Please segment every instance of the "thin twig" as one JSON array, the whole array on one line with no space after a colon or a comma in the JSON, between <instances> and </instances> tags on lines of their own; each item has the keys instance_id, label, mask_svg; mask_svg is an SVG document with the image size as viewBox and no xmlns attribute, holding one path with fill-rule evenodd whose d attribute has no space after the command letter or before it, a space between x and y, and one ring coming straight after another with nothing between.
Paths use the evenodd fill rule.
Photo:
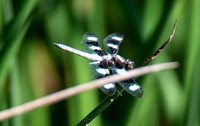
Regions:
<instances>
[{"instance_id":1,"label":"thin twig","mask_svg":"<svg viewBox=\"0 0 200 126\"><path fill-rule=\"evenodd\" d=\"M45 96L21 105L5 110L1 111L0 114L0 121L4 120L23 113L27 112L40 107L49 105L60 101L75 95L80 93L86 91L96 88L100 87L105 84L107 83L114 82L114 83L125 80L135 77L141 76L148 73L155 72L168 69L172 69L178 67L178 63L177 62L174 62L170 63L165 63L154 65L137 68L126 73L113 75L100 79L92 81L88 83L83 84L73 87L57 92L50 95Z\"/></svg>"},{"instance_id":2,"label":"thin twig","mask_svg":"<svg viewBox=\"0 0 200 126\"><path fill-rule=\"evenodd\" d=\"M151 62L152 60L156 58L159 53L164 49L169 42L171 42L172 39L175 33L176 26L177 22L177 18L176 20L173 28L173 30L169 38L167 38L169 39L165 41L161 46L162 47L160 47L149 57L144 61L145 62L140 65L143 66L144 66Z\"/></svg>"},{"instance_id":3,"label":"thin twig","mask_svg":"<svg viewBox=\"0 0 200 126\"><path fill-rule=\"evenodd\" d=\"M120 96L121 96L121 95L124 91L124 90L121 86L117 85L116 86L118 91L119 92L112 96L107 96L99 105L86 116L76 125L79 126L87 126L87 124L88 124L97 116L102 112L113 102ZM144 73L138 68L138 70L137 74L139 74L139 72L140 72ZM134 78L137 77L139 76L134 76ZM149 68L148 70L150 70L149 72L151 71L152 72ZM145 66L148 67L150 66Z\"/></svg>"}]
</instances>

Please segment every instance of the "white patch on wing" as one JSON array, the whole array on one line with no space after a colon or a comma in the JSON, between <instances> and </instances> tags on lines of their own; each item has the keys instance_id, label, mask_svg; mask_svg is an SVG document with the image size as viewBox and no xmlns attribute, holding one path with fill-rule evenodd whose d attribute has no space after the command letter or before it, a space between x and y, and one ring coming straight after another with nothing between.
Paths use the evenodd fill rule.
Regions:
<instances>
[{"instance_id":1,"label":"white patch on wing","mask_svg":"<svg viewBox=\"0 0 200 126\"><path fill-rule=\"evenodd\" d=\"M98 41L97 37L92 37L90 36L86 38L89 40L92 41Z\"/></svg>"},{"instance_id":2,"label":"white patch on wing","mask_svg":"<svg viewBox=\"0 0 200 126\"><path fill-rule=\"evenodd\" d=\"M102 86L107 89L114 88L116 86L112 83L109 83Z\"/></svg>"},{"instance_id":3,"label":"white patch on wing","mask_svg":"<svg viewBox=\"0 0 200 126\"><path fill-rule=\"evenodd\" d=\"M96 69L96 72L100 73L104 75L109 74L109 70L107 69L100 68Z\"/></svg>"},{"instance_id":4,"label":"white patch on wing","mask_svg":"<svg viewBox=\"0 0 200 126\"><path fill-rule=\"evenodd\" d=\"M122 74L126 72L124 69L119 69L115 68L115 72L118 74Z\"/></svg>"},{"instance_id":5,"label":"white patch on wing","mask_svg":"<svg viewBox=\"0 0 200 126\"><path fill-rule=\"evenodd\" d=\"M123 39L123 38L116 36L114 36L110 38L114 39L118 41L122 41Z\"/></svg>"},{"instance_id":6,"label":"white patch on wing","mask_svg":"<svg viewBox=\"0 0 200 126\"><path fill-rule=\"evenodd\" d=\"M108 47L112 47L114 49L118 49L118 45L111 44L107 44Z\"/></svg>"},{"instance_id":7,"label":"white patch on wing","mask_svg":"<svg viewBox=\"0 0 200 126\"><path fill-rule=\"evenodd\" d=\"M90 46L89 48L93 50L101 50L101 48L97 46Z\"/></svg>"},{"instance_id":8,"label":"white patch on wing","mask_svg":"<svg viewBox=\"0 0 200 126\"><path fill-rule=\"evenodd\" d=\"M134 91L138 90L139 88L140 90L140 86L139 86L135 84L131 86L130 85L129 90Z\"/></svg>"}]
</instances>

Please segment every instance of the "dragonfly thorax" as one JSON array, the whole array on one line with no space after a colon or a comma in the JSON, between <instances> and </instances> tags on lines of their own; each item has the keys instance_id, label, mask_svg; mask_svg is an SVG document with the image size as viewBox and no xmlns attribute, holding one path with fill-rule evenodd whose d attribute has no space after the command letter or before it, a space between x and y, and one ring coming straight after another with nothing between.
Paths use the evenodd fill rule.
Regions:
<instances>
[{"instance_id":1,"label":"dragonfly thorax","mask_svg":"<svg viewBox=\"0 0 200 126\"><path fill-rule=\"evenodd\" d=\"M119 55L111 55L107 54L109 55L105 55L102 57L103 59L101 62L102 66L108 67L121 68L125 68L127 70L133 69L134 67L134 62L128 59L126 60L122 57Z\"/></svg>"}]
</instances>

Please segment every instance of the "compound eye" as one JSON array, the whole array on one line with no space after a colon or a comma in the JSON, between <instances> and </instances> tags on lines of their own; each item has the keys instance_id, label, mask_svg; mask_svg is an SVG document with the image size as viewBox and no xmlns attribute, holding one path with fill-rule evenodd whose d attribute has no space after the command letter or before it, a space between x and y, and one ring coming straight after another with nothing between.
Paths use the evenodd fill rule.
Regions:
<instances>
[{"instance_id":1,"label":"compound eye","mask_svg":"<svg viewBox=\"0 0 200 126\"><path fill-rule=\"evenodd\" d=\"M126 61L126 65L125 66L126 70L130 70L134 68L135 63L132 61L128 59Z\"/></svg>"}]
</instances>

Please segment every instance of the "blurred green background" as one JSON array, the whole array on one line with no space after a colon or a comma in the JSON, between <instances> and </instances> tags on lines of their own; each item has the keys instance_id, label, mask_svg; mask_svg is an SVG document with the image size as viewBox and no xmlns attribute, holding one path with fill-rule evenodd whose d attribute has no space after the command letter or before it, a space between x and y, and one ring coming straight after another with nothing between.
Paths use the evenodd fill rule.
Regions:
<instances>
[{"instance_id":1,"label":"blurred green background","mask_svg":"<svg viewBox=\"0 0 200 126\"><path fill-rule=\"evenodd\" d=\"M131 96L125 92L110 106L99 116L92 121L90 125L101 126L195 126L200 126L200 69L199 64L200 60L199 56L200 44L200 0L94 0L9 0L0 0L0 110L6 109L72 86L87 82L91 80L87 66L88 60L57 48L52 44L53 42L62 43L77 49L81 49L81 39L85 32L90 32L94 33L98 36L100 43L109 34L115 32L119 32L124 35L124 40L120 46L119 54L125 58L133 60L137 67L158 48L163 42L167 40L171 32L176 19L178 19L177 29L174 37L172 41L157 58L150 64L166 62L177 61L181 64L178 69L164 71L138 78L137 81L144 90L144 96L140 99ZM101 102L100 101L107 96L97 89L73 97L63 101L47 107L43 107L27 113L15 117L11 119L0 122L0 126L72 126L76 124Z\"/></svg>"}]
</instances>

